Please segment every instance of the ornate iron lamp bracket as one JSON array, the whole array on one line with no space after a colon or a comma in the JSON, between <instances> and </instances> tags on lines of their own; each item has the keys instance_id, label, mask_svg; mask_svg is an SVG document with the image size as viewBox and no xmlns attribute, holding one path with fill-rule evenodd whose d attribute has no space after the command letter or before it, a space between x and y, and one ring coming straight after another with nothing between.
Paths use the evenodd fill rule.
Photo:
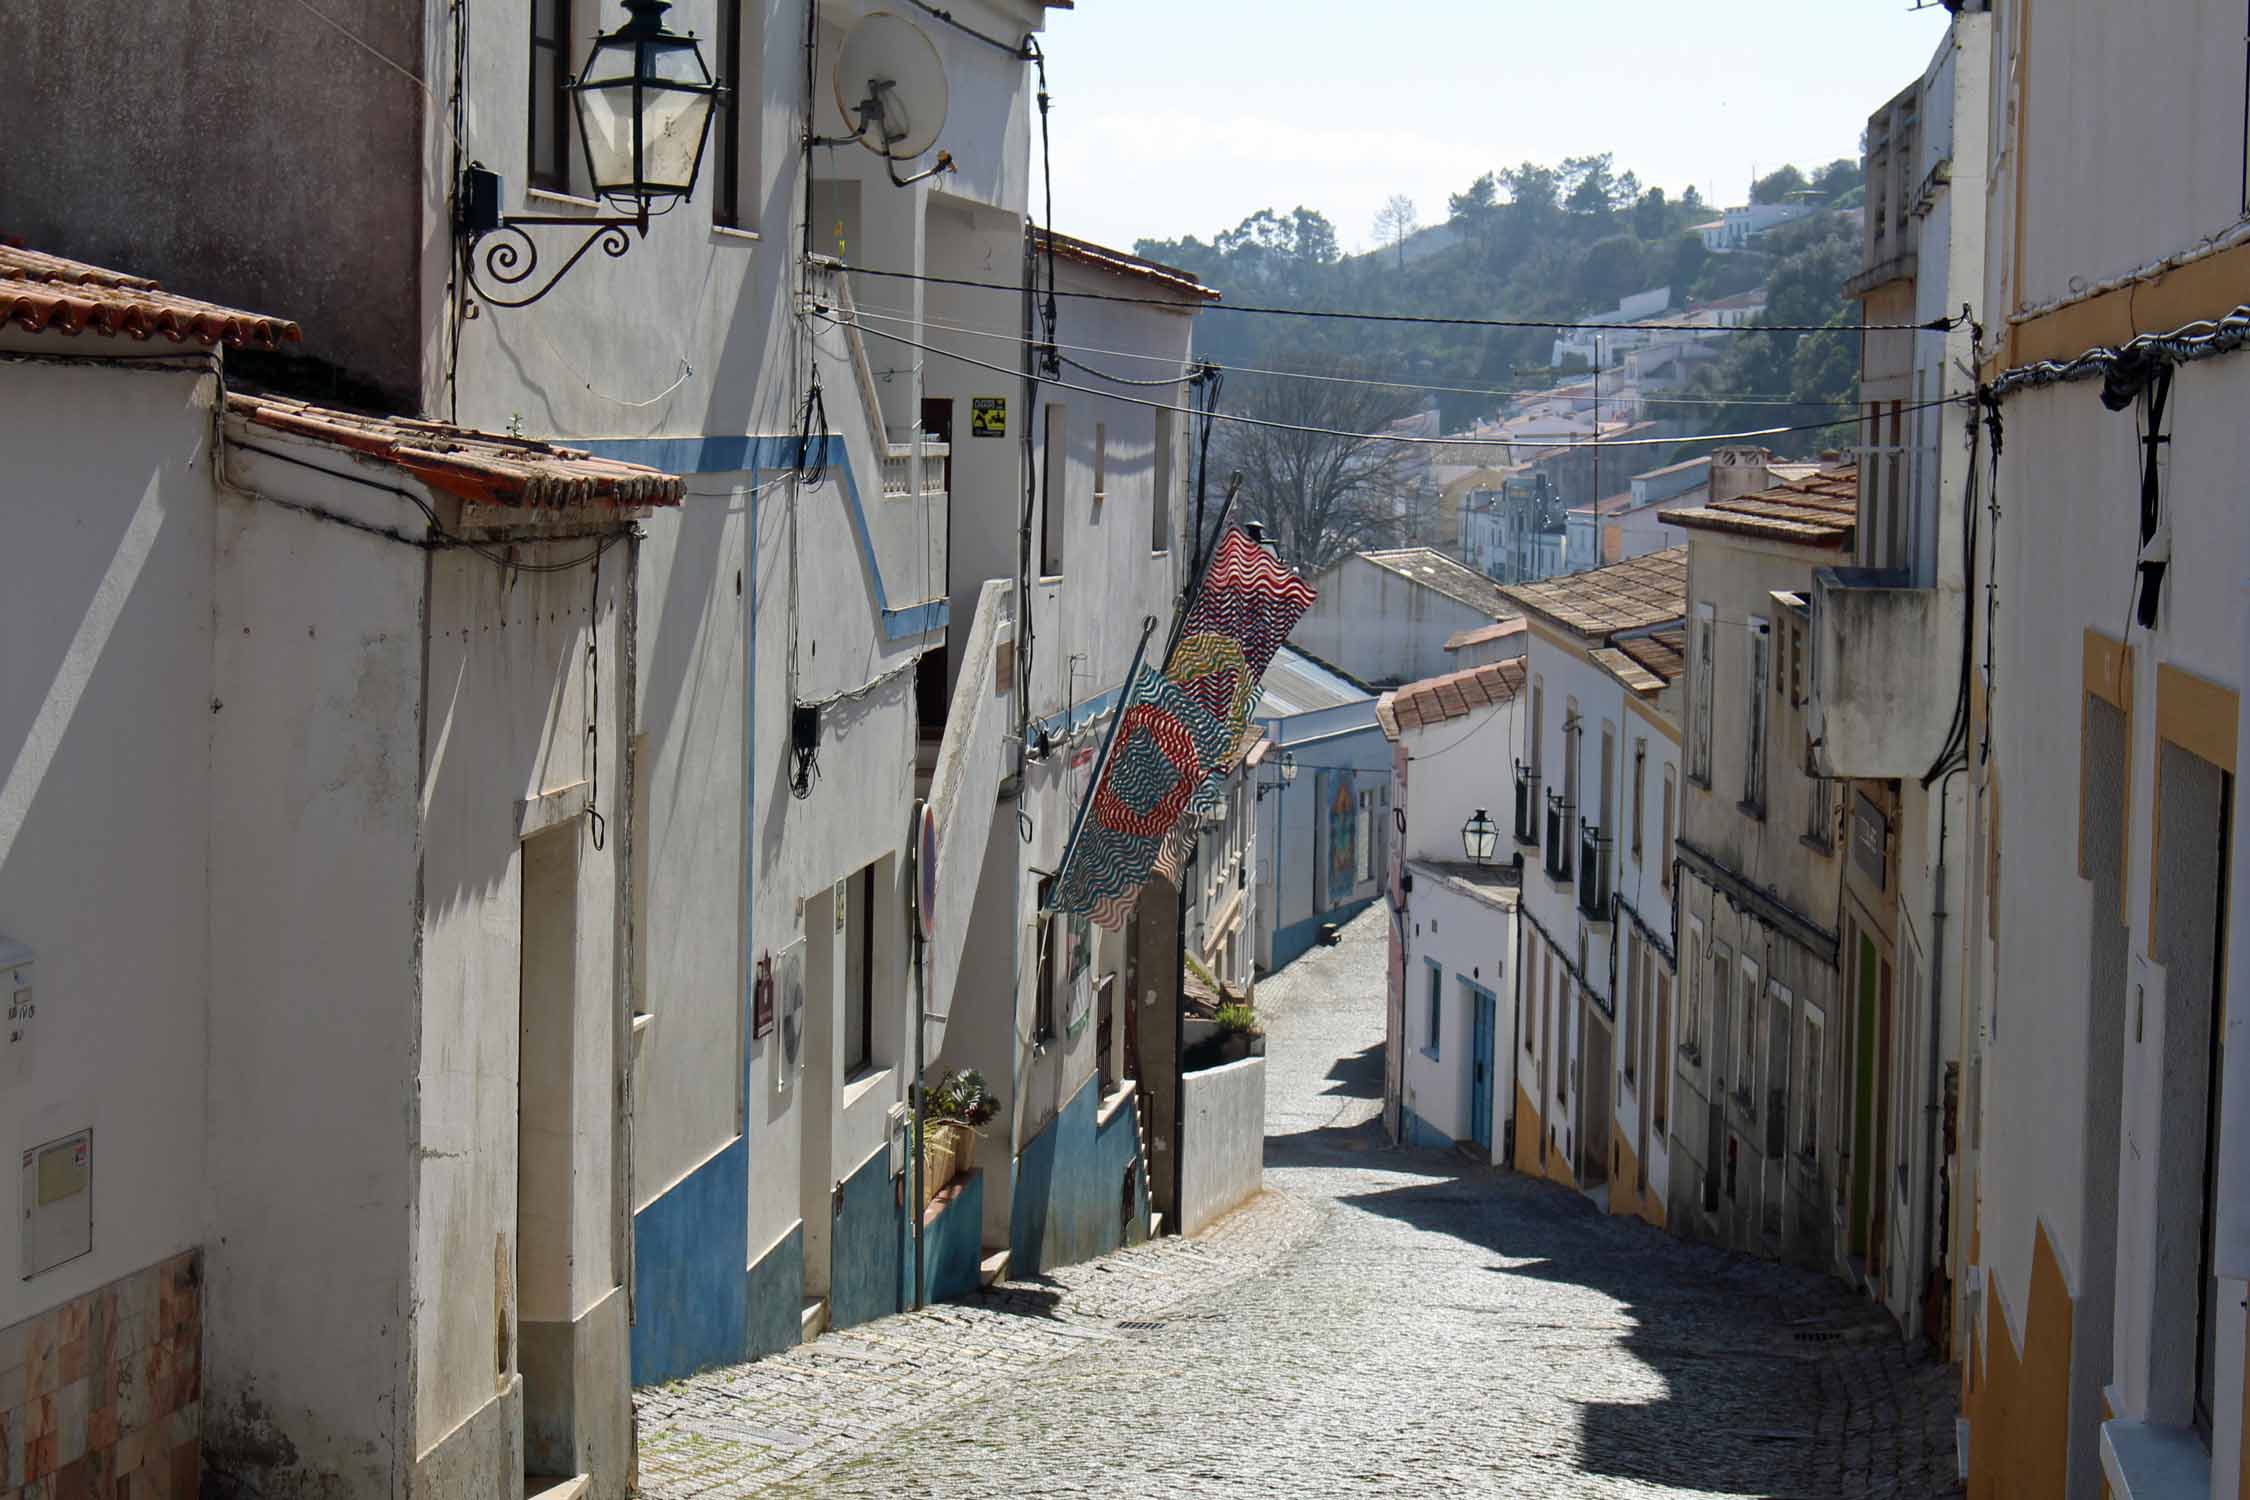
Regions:
<instances>
[{"instance_id":1,"label":"ornate iron lamp bracket","mask_svg":"<svg viewBox=\"0 0 2250 1500\"><path fill-rule=\"evenodd\" d=\"M645 236L649 218L645 207L633 216L501 216L498 207L500 178L477 163L464 172L459 211L465 281L477 302L503 308L525 307L542 299L580 260L597 247L609 258L621 258L631 249L635 236ZM590 231L550 274L540 277L541 254L532 230L577 228ZM503 290L497 296L486 283Z\"/></svg>"}]
</instances>

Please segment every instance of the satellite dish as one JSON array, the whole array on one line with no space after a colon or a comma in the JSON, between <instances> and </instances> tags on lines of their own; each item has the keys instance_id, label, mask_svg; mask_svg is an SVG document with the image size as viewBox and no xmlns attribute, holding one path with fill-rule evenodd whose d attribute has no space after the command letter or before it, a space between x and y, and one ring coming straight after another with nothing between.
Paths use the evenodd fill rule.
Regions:
<instances>
[{"instance_id":1,"label":"satellite dish","mask_svg":"<svg viewBox=\"0 0 2250 1500\"><path fill-rule=\"evenodd\" d=\"M908 21L889 13L875 13L865 18L846 39L834 67L833 80L838 108L861 144L892 161L910 160L933 147L946 120L950 92L938 51L927 35Z\"/></svg>"}]
</instances>

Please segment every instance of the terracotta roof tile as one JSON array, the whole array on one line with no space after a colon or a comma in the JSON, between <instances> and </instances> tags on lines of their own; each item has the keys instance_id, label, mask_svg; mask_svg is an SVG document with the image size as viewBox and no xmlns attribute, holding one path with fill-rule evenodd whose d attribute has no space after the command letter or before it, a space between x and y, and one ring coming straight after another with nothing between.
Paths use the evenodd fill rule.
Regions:
<instances>
[{"instance_id":1,"label":"terracotta roof tile","mask_svg":"<svg viewBox=\"0 0 2250 1500\"><path fill-rule=\"evenodd\" d=\"M1595 569L1500 590L1513 604L1583 638L1601 639L1619 631L1637 630L1682 619L1685 613L1687 548L1677 547Z\"/></svg>"},{"instance_id":2,"label":"terracotta roof tile","mask_svg":"<svg viewBox=\"0 0 2250 1500\"><path fill-rule=\"evenodd\" d=\"M1218 301L1222 295L1217 289L1204 285L1193 273L1058 232L1051 234L1034 226L1031 232L1034 246L1042 251L1051 242L1057 258L1123 276L1154 282L1178 293L1205 300Z\"/></svg>"},{"instance_id":3,"label":"terracotta roof tile","mask_svg":"<svg viewBox=\"0 0 2250 1500\"><path fill-rule=\"evenodd\" d=\"M1401 732L1462 718L1481 708L1511 702L1521 690L1525 677L1525 665L1520 659L1511 659L1411 683L1383 695L1377 702L1377 715L1386 735L1395 741Z\"/></svg>"},{"instance_id":4,"label":"terracotta roof tile","mask_svg":"<svg viewBox=\"0 0 2250 1500\"><path fill-rule=\"evenodd\" d=\"M399 467L433 488L472 504L552 508L599 505L631 508L678 505L685 488L679 476L539 441L401 417L374 416L318 407L280 397L236 392L228 396L229 418L346 448Z\"/></svg>"},{"instance_id":5,"label":"terracotta roof tile","mask_svg":"<svg viewBox=\"0 0 2250 1500\"><path fill-rule=\"evenodd\" d=\"M33 333L50 329L73 335L85 331L140 340L160 335L172 341L272 348L301 338L296 323L165 292L152 280L28 249L0 245L0 322L11 322Z\"/></svg>"},{"instance_id":6,"label":"terracotta roof tile","mask_svg":"<svg viewBox=\"0 0 2250 1500\"><path fill-rule=\"evenodd\" d=\"M1528 626L1522 615L1512 615L1487 626L1468 628L1450 635L1441 648L1450 652L1504 638L1524 632Z\"/></svg>"},{"instance_id":7,"label":"terracotta roof tile","mask_svg":"<svg viewBox=\"0 0 2250 1500\"><path fill-rule=\"evenodd\" d=\"M1688 528L1829 548L1848 548L1854 543L1857 515L1857 465L1847 465L1812 473L1748 495L1692 507L1659 511L1660 519Z\"/></svg>"}]
</instances>

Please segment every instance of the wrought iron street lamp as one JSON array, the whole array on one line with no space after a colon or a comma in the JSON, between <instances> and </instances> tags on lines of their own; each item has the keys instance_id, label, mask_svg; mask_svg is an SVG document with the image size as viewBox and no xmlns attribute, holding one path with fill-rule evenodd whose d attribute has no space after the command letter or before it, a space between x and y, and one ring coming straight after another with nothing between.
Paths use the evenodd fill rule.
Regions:
<instances>
[{"instance_id":1,"label":"wrought iron street lamp","mask_svg":"<svg viewBox=\"0 0 2250 1500\"><path fill-rule=\"evenodd\" d=\"M596 245L610 258L622 257L632 246L626 230L645 237L649 219L692 197L718 103L728 90L710 72L692 35L675 34L663 22L670 0L623 0L630 17L618 30L597 37L584 70L569 84L591 193L618 212L612 215L557 216L500 214L500 176L475 162L465 170L458 211L469 285L479 300L500 307L521 307L539 300ZM539 253L530 229L579 226L592 231L558 268L527 295L491 295L477 273L512 292L538 275Z\"/></svg>"},{"instance_id":2,"label":"wrought iron street lamp","mask_svg":"<svg viewBox=\"0 0 2250 1500\"><path fill-rule=\"evenodd\" d=\"M1497 845L1497 827L1485 808L1479 806L1461 829L1465 855L1474 863L1484 865L1491 861Z\"/></svg>"},{"instance_id":3,"label":"wrought iron street lamp","mask_svg":"<svg viewBox=\"0 0 2250 1500\"><path fill-rule=\"evenodd\" d=\"M1293 752L1284 751L1278 762L1279 781L1273 782L1266 782L1258 784L1255 800L1262 801L1265 794L1270 791L1279 791L1288 784L1294 782L1298 773L1298 767Z\"/></svg>"}]
</instances>

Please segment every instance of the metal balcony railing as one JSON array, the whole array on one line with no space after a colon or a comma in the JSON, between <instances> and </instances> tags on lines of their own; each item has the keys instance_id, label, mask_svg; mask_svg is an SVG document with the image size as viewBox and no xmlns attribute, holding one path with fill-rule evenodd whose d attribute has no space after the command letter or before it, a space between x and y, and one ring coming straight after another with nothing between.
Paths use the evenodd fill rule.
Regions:
<instances>
[{"instance_id":1,"label":"metal balcony railing","mask_svg":"<svg viewBox=\"0 0 2250 1500\"><path fill-rule=\"evenodd\" d=\"M1548 798L1545 841L1545 871L1550 879L1559 883L1568 883L1572 877L1572 853L1569 830L1574 810L1559 794L1549 793Z\"/></svg>"},{"instance_id":2,"label":"metal balcony railing","mask_svg":"<svg viewBox=\"0 0 2250 1500\"><path fill-rule=\"evenodd\" d=\"M1515 813L1514 832L1516 841L1523 846L1537 847L1540 841L1538 821L1539 779L1537 771L1518 762L1515 768Z\"/></svg>"},{"instance_id":3,"label":"metal balcony railing","mask_svg":"<svg viewBox=\"0 0 2250 1500\"><path fill-rule=\"evenodd\" d=\"M1610 919L1610 897L1606 854L1611 841L1596 827L1582 823L1580 829L1578 887L1580 912L1591 921L1605 922Z\"/></svg>"}]
</instances>

